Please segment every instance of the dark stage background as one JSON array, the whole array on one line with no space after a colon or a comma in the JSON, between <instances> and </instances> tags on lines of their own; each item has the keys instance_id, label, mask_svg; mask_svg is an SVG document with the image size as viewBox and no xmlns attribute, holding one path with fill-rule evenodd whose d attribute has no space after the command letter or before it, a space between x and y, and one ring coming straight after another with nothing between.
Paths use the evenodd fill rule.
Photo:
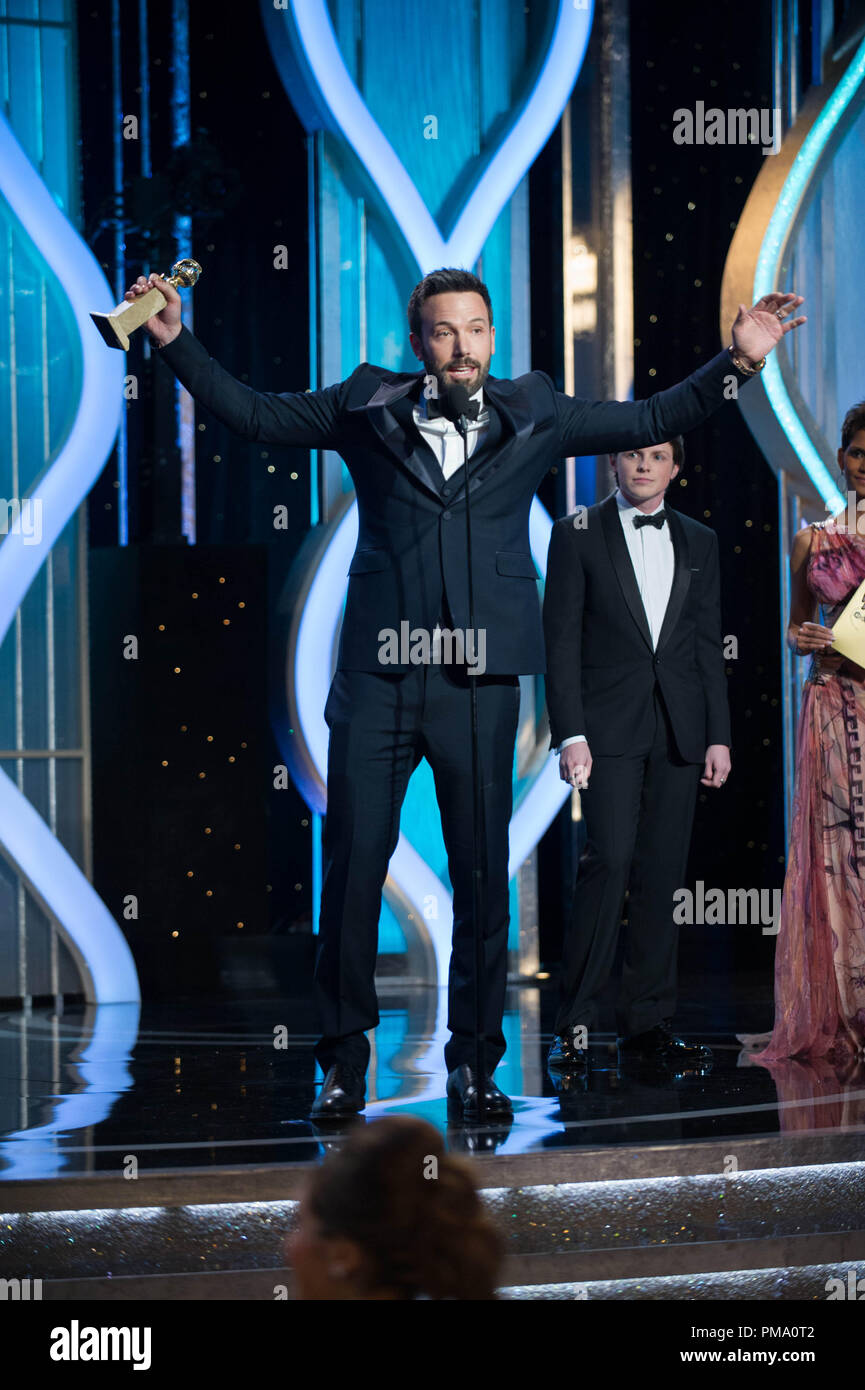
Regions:
<instances>
[{"instance_id":1,"label":"dark stage background","mask_svg":"<svg viewBox=\"0 0 865 1390\"><path fill-rule=\"evenodd\" d=\"M294 936L307 963L311 944L311 829L307 808L293 788L275 790L273 768L282 758L266 717L269 694L279 679L277 600L309 525L309 458L304 452L247 445L200 412L197 421L197 547L186 548L179 531L179 460L168 409L175 379L138 340L128 361L141 386L129 413L130 549L117 547L116 469L110 461L89 502L90 543L101 593L110 587L127 605L109 621L103 604L92 604L94 686L102 691L104 717L93 728L96 777L94 815L95 885L116 912L121 887L161 906L152 938L168 948L166 912L181 924L186 950L172 958L171 974L150 971L152 987L178 993L219 983L218 964L237 960L239 931L250 959L274 936ZM134 150L127 159L127 279L171 264L170 217L176 211L193 214L193 247L205 270L195 296L194 332L224 367L263 390L304 389L308 384L307 163L304 132L276 76L255 8L190 3L193 138L188 150L171 151L169 6L151 4L152 182L138 177ZM717 102L771 107L770 5L674 6L631 5L631 75L635 309L635 397L675 383L718 351L718 295L728 243L762 158L758 147L714 146L710 163L698 146L676 146L670 135L673 111L717 91ZM737 635L740 655L728 668L734 732L734 774L722 794L700 795L689 878L714 886L780 887L784 855L781 744L776 481L733 406L686 440L686 468L673 505L717 529L721 553L725 632ZM159 729L163 758L132 780L120 756L133 734L126 722L111 717L110 674L116 631L139 612L138 577L161 571L179 578L160 592L163 623L184 623L185 661L197 710L192 757L153 603L146 604L135 707ZM110 275L114 272L111 189L110 5L95 2L78 10L85 237ZM533 363L562 383L560 138L557 132L536 162L531 177ZM713 989L731 989L738 970L770 973L773 944L757 928L682 930L683 968L712 974ZM573 855L566 809L540 847L541 957L548 969L558 961ZM223 647L227 681L213 668L213 636L227 611L218 575L249 593L248 641ZM220 842L191 839L189 797L202 826L223 824L230 751L245 739L252 746L240 776L243 788ZM118 835L124 807L137 795L140 815L168 824L136 846ZM562 473L549 476L540 496L555 516L564 510ZM188 887L206 881L218 896L217 910ZM243 884L250 907L241 930L234 910ZM273 246L287 245L289 269L273 269ZM288 506L289 528L273 530L273 507ZM202 593L201 620L191 621L188 595ZM123 94L123 110L138 109L135 86ZM219 748L206 743L211 726L220 730ZM230 849L235 841L250 845L249 858ZM248 739L250 717L264 722Z\"/></svg>"}]
</instances>

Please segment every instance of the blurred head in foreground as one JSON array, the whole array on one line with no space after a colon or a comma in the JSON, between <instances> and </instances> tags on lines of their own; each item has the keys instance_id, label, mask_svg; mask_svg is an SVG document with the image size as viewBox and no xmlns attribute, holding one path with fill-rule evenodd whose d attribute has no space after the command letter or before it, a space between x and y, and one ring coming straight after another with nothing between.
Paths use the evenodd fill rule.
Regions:
<instances>
[{"instance_id":1,"label":"blurred head in foreground","mask_svg":"<svg viewBox=\"0 0 865 1390\"><path fill-rule=\"evenodd\" d=\"M298 1297L305 1300L398 1299L493 1299L501 1256L501 1241L479 1198L469 1165L447 1154L441 1136L429 1123L407 1116L394 1116L371 1122L357 1132L314 1173L301 1204L298 1224L287 1245L296 1276Z\"/></svg>"}]
</instances>

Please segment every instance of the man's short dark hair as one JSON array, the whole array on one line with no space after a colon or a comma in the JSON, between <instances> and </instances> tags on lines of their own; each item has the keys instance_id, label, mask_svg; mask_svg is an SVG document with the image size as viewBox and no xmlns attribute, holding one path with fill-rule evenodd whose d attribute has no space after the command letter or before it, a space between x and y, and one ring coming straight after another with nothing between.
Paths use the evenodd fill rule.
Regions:
<instances>
[{"instance_id":1,"label":"man's short dark hair","mask_svg":"<svg viewBox=\"0 0 865 1390\"><path fill-rule=\"evenodd\" d=\"M683 470L685 453L683 436L679 435L674 437L667 441L660 441L669 443L671 447L673 458L673 466L678 465L680 473ZM617 452L629 452L624 449Z\"/></svg>"},{"instance_id":2,"label":"man's short dark hair","mask_svg":"<svg viewBox=\"0 0 865 1390\"><path fill-rule=\"evenodd\" d=\"M860 430L865 429L865 400L850 408L846 414L843 422L841 436L841 448L846 451L854 437Z\"/></svg>"},{"instance_id":3,"label":"man's short dark hair","mask_svg":"<svg viewBox=\"0 0 865 1390\"><path fill-rule=\"evenodd\" d=\"M415 287L409 299L407 312L410 329L417 337L421 337L421 309L424 302L432 296L444 293L455 293L474 292L481 296L486 306L490 325L494 322L491 300L488 289L481 279L469 271L457 268L441 268L428 273Z\"/></svg>"}]
</instances>

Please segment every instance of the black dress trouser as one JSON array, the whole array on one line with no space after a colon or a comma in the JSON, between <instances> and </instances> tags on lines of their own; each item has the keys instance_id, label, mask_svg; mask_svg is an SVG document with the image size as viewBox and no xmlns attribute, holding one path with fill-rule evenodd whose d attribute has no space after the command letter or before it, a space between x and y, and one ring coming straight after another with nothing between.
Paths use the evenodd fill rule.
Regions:
<instances>
[{"instance_id":1,"label":"black dress trouser","mask_svg":"<svg viewBox=\"0 0 865 1390\"><path fill-rule=\"evenodd\" d=\"M382 889L398 838L400 812L410 775L424 756L433 770L453 894L454 922L449 981L449 1038L444 1051L448 1070L475 1058L472 892L473 806L469 683L463 668L432 664L415 666L406 673L336 672L324 711L330 733L328 759L328 803L323 836L323 878L315 984L322 1034L315 1056L325 1071L337 1059L366 1070L370 1047L364 1033L379 1023L374 979ZM508 833L512 807L512 774L520 695L517 676L478 676L479 737L486 864L485 967L482 984L482 1022L487 1070L492 1072L505 1050L502 1022L507 975L508 899Z\"/></svg>"},{"instance_id":2,"label":"black dress trouser","mask_svg":"<svg viewBox=\"0 0 865 1390\"><path fill-rule=\"evenodd\" d=\"M627 1036L646 1031L673 1015L676 1004L678 926L673 919L675 890L683 888L698 785L703 765L686 762L680 757L664 703L657 685L654 694L654 717L647 721L645 735L627 756L594 756L588 789L580 795L587 836L576 879L571 922L564 936L560 1001L555 1032L583 1024L590 1032L597 1026L598 1002L613 969L625 895L629 892L624 962L616 1012L617 1034Z\"/></svg>"}]
</instances>

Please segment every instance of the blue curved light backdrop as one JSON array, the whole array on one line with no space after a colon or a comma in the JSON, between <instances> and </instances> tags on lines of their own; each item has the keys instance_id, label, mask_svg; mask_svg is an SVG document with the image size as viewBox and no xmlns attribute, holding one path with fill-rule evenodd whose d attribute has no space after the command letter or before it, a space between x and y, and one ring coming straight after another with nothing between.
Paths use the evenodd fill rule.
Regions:
<instances>
[{"instance_id":1,"label":"blue curved light backdrop","mask_svg":"<svg viewBox=\"0 0 865 1390\"><path fill-rule=\"evenodd\" d=\"M50 461L30 494L41 499L43 523L39 544L31 544L22 532L9 531L0 545L0 643L5 638L17 611L49 551L98 478L112 447L124 403L122 386L125 362L103 344L89 317L91 308L113 303L111 288L92 254L60 209L19 143L7 119L0 112L0 190L35 248L62 286L77 325L81 363L81 392L74 421L56 457ZM0 848L53 915L81 969L86 997L93 1003L137 1002L140 996L136 967L122 930L68 852L7 774L0 770Z\"/></svg>"},{"instance_id":2,"label":"blue curved light backdrop","mask_svg":"<svg viewBox=\"0 0 865 1390\"><path fill-rule=\"evenodd\" d=\"M822 155L851 102L865 80L865 42L863 40L844 75L806 137L792 164L765 232L755 271L754 286L754 301L778 288L780 263L785 253L790 232ZM792 447L830 510L837 513L846 503L802 422L788 393L776 354L771 354L764 370L764 387L771 406Z\"/></svg>"}]
</instances>

